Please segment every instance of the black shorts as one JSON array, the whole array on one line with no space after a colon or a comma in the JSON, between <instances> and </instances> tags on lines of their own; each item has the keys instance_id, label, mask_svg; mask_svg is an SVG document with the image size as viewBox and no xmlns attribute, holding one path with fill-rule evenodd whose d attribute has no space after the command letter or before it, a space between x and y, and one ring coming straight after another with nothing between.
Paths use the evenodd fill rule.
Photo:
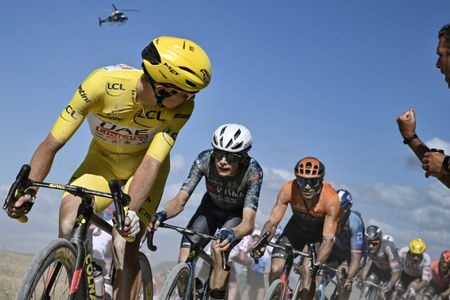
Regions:
<instances>
[{"instance_id":1,"label":"black shorts","mask_svg":"<svg viewBox=\"0 0 450 300\"><path fill-rule=\"evenodd\" d=\"M407 290L408 287L411 282L422 279L421 278L421 276L412 277L403 271L402 271L400 279L397 285L400 289Z\"/></svg>"},{"instance_id":2,"label":"black shorts","mask_svg":"<svg viewBox=\"0 0 450 300\"><path fill-rule=\"evenodd\" d=\"M242 216L243 208L238 210L230 211L224 210L213 204L211 199L205 194L199 207L189 222L187 226L191 230L206 234L213 235L215 234L217 229L224 228L228 228L230 229L240 224L242 220ZM189 236L191 240L190 242L184 235L181 242L181 248L190 248L191 242L199 245L203 248L208 244L209 240L196 235ZM234 243L237 244L238 240Z\"/></svg>"},{"instance_id":3,"label":"black shorts","mask_svg":"<svg viewBox=\"0 0 450 300\"><path fill-rule=\"evenodd\" d=\"M387 282L389 281L391 277L391 273L390 269L386 269L386 270L378 268L372 261L369 271L367 275L367 280L372 282L376 284L380 284L382 282Z\"/></svg>"}]
</instances>

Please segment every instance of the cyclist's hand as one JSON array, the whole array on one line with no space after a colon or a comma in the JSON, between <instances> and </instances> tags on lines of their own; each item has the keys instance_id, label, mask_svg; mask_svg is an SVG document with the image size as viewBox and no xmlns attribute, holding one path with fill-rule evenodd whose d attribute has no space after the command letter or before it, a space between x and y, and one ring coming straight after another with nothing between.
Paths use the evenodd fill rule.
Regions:
<instances>
[{"instance_id":1,"label":"cyclist's hand","mask_svg":"<svg viewBox=\"0 0 450 300\"><path fill-rule=\"evenodd\" d=\"M123 231L121 234L122 236L127 237L135 238L139 232L140 230L140 225L139 218L136 213L136 212L132 210L128 210L127 216L125 218L124 226Z\"/></svg>"},{"instance_id":2,"label":"cyclist's hand","mask_svg":"<svg viewBox=\"0 0 450 300\"><path fill-rule=\"evenodd\" d=\"M321 264L317 261L313 264L311 260L310 268L310 272L311 276L316 276L317 273L319 269Z\"/></svg>"},{"instance_id":3,"label":"cyclist's hand","mask_svg":"<svg viewBox=\"0 0 450 300\"><path fill-rule=\"evenodd\" d=\"M231 250L231 249L234 245L236 241L236 238L234 233L232 229L226 228L221 228L216 235L219 239L219 245L218 243L219 251L224 251Z\"/></svg>"},{"instance_id":4,"label":"cyclist's hand","mask_svg":"<svg viewBox=\"0 0 450 300\"><path fill-rule=\"evenodd\" d=\"M156 231L160 224L167 220L167 213L164 211L160 211L156 213L152 219L152 220L149 225L149 230L152 231Z\"/></svg>"},{"instance_id":5,"label":"cyclist's hand","mask_svg":"<svg viewBox=\"0 0 450 300\"><path fill-rule=\"evenodd\" d=\"M416 292L414 288L409 288L406 293L406 297L409 298L415 298L416 294Z\"/></svg>"},{"instance_id":6,"label":"cyclist's hand","mask_svg":"<svg viewBox=\"0 0 450 300\"><path fill-rule=\"evenodd\" d=\"M30 211L32 206L34 202L36 192L31 189L24 194L19 194L19 192L16 192L16 196L17 200L13 203L8 203L7 213L9 217L17 219L21 219L26 218L25 215L26 214Z\"/></svg>"},{"instance_id":7,"label":"cyclist's hand","mask_svg":"<svg viewBox=\"0 0 450 300\"><path fill-rule=\"evenodd\" d=\"M352 289L353 280L351 280L347 278L344 283L343 285L343 289L348 290L346 291L351 291Z\"/></svg>"}]
</instances>

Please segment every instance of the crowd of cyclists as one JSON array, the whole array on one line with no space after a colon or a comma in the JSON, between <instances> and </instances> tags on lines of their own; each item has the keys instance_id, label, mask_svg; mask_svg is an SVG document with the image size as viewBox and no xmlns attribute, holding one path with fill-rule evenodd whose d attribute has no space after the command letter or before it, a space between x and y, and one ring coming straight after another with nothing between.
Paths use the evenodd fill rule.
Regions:
<instances>
[{"instance_id":1,"label":"crowd of cyclists","mask_svg":"<svg viewBox=\"0 0 450 300\"><path fill-rule=\"evenodd\" d=\"M212 148L198 154L186 179L175 197L163 205L159 206L170 164L169 153L182 128L191 115L198 92L207 87L211 79L211 64L205 51L197 44L187 39L172 37L157 37L142 52L142 70L120 65L97 69L81 83L69 104L65 107L48 136L39 146L32 157L30 179L42 181L50 171L55 155L67 142L86 118L94 136L84 161L69 180L71 184L107 192L109 179L118 179L132 199L129 205L124 228L113 232L113 258L117 270L114 291L115 299L135 299L139 284L139 267L137 256L140 240L147 230L157 231L161 224L178 215L185 207L201 179L205 178L206 191L195 213L187 225L189 230L218 237L211 244L211 254L214 264L209 281L209 299L226 299L230 270L222 267L230 258L230 253L243 239L248 241L239 247L246 255L232 255L231 259L243 261L254 271L262 269L244 257L249 253L255 260L268 255L266 244L256 247L258 235L252 237L263 178L263 171L259 164L250 154L253 143L252 133L243 124L223 124L214 131L211 141ZM294 179L286 181L280 189L268 219L261 231L278 246L271 249L268 285L280 277L284 269L289 247L307 252L309 247L317 247L317 257L305 257L298 266L301 277L300 299L314 299L318 283L325 277L336 276L338 299L348 299L355 285L361 288L361 300L375 286L383 299L413 298L420 294L425 299L450 299L450 250L444 248L439 259L432 261L426 250L426 243L419 237L413 237L407 247L398 249L393 240L383 238L382 228L372 224L366 227L361 214L352 209L353 200L350 191L334 189L325 179L326 167L317 157L309 156L301 159L294 165ZM79 198L66 193L61 201L59 224L59 237L67 238L75 221ZM7 206L8 216L20 219L30 211L38 190L33 186L17 196L17 201ZM195 234L191 240L181 239L178 262L186 261L193 243L205 247L209 240ZM110 199L95 197L95 209L98 213L110 206ZM411 146L419 140L415 133L404 131L405 143ZM275 236L288 207L293 213L283 230ZM443 38L450 35L448 25Z\"/></svg>"}]
</instances>

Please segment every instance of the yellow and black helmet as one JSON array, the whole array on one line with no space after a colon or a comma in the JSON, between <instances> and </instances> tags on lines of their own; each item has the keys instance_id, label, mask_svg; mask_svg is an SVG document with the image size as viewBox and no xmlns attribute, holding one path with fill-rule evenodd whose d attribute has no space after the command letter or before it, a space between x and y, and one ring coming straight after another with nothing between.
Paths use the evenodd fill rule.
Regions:
<instances>
[{"instance_id":1,"label":"yellow and black helmet","mask_svg":"<svg viewBox=\"0 0 450 300\"><path fill-rule=\"evenodd\" d=\"M163 36L155 38L142 52L143 64L144 70L151 78L154 82L171 85L183 91L194 93L208 86L211 79L211 64L207 54L199 45L190 40L176 37Z\"/></svg>"},{"instance_id":2,"label":"yellow and black helmet","mask_svg":"<svg viewBox=\"0 0 450 300\"><path fill-rule=\"evenodd\" d=\"M422 255L425 251L427 246L425 242L419 238L418 238L410 241L409 246L409 251L411 254L418 255Z\"/></svg>"}]
</instances>

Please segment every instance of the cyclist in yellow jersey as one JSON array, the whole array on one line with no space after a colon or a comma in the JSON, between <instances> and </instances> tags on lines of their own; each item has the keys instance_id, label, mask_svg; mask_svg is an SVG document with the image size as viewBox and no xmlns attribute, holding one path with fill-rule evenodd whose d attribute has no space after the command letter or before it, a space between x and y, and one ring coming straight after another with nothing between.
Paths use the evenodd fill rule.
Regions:
<instances>
[{"instance_id":1,"label":"cyclist in yellow jersey","mask_svg":"<svg viewBox=\"0 0 450 300\"><path fill-rule=\"evenodd\" d=\"M211 66L208 56L200 46L189 40L180 38L163 36L155 39L142 51L143 70L134 69L125 65L119 65L97 69L86 78L78 88L69 104L64 108L50 133L37 149L32 157L30 179L38 181L43 181L50 170L55 155L71 137L86 118L89 124L93 137L87 155L70 180L71 184L108 192L108 180L116 178L125 186L125 191L132 197L123 232L113 232L115 256L114 257L118 272L116 278L115 299L134 299L139 285L139 267L137 258L139 242L159 203L169 170L169 153L179 132L189 118L193 110L195 94L209 84L211 77ZM74 222L80 199L65 193L61 204L59 219L59 237L68 238ZM38 188L33 188L8 207L8 215L13 218L18 218L29 212L22 206L25 201L33 201ZM111 199L96 197L95 208L98 213L110 205ZM126 243L125 237L136 237L135 241Z\"/></svg>"}]
</instances>

